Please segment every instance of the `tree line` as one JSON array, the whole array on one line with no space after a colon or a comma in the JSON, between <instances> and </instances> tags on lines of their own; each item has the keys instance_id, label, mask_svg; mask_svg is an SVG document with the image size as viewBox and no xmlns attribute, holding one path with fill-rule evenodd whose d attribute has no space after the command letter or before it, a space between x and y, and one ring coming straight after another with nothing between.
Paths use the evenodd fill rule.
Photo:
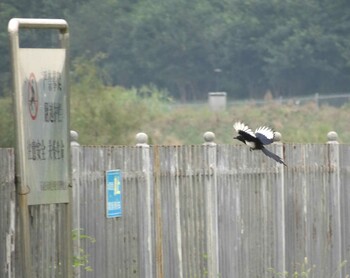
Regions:
<instances>
[{"instance_id":1,"label":"tree line","mask_svg":"<svg viewBox=\"0 0 350 278\"><path fill-rule=\"evenodd\" d=\"M70 25L71 41L71 57L73 61L94 60L99 69L99 76L105 85L118 86L129 88L152 84L169 92L174 98L184 100L196 100L206 98L209 91L226 91L231 98L262 98L269 90L275 97L319 93L349 92L350 79L350 2L346 0L168 0L109 0L93 1L89 0L67 1L40 0L36 1L18 0L2 0L0 4L0 90L0 96L8 95L10 91L10 70L7 28L8 21L13 17L54 18L65 18ZM48 34L23 34L23 45L39 39L51 41Z\"/></svg>"}]
</instances>

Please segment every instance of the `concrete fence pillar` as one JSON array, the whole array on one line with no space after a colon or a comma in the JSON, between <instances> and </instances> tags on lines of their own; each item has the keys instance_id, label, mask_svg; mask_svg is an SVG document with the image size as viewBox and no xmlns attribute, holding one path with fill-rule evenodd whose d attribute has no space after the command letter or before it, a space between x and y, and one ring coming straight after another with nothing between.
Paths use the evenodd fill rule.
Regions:
<instances>
[{"instance_id":1,"label":"concrete fence pillar","mask_svg":"<svg viewBox=\"0 0 350 278\"><path fill-rule=\"evenodd\" d=\"M152 183L151 179L152 175L152 171L150 155L150 148L148 144L148 135L145 133L138 133L135 138L137 147L141 148L142 173L144 182L144 184L141 184L142 188L138 191L143 193L138 195L138 199L140 219L140 260L140 277L155 277L153 269L153 254L152 249L153 245L152 238Z\"/></svg>"},{"instance_id":2,"label":"concrete fence pillar","mask_svg":"<svg viewBox=\"0 0 350 278\"><path fill-rule=\"evenodd\" d=\"M277 259L276 271L279 273L284 273L286 270L286 251L285 228L285 185L284 176L285 166L282 164L277 164L277 184L276 188L274 188L276 196L275 208L277 220L276 223L278 223L277 230L275 250L275 256ZM276 147L276 154L282 158L288 166L288 161L285 161L284 156L284 147L282 141L282 136L280 132L275 132L274 143Z\"/></svg>"},{"instance_id":3,"label":"concrete fence pillar","mask_svg":"<svg viewBox=\"0 0 350 278\"><path fill-rule=\"evenodd\" d=\"M80 225L80 186L79 182L80 178L80 162L79 158L80 150L80 145L78 142L78 136L79 136L77 132L71 129L70 134L71 155L72 173L72 215L73 241L73 254L74 258L78 258L81 256L80 251L80 238L81 234ZM73 270L73 277L77 277L77 278L81 277L81 270L79 266L75 266Z\"/></svg>"},{"instance_id":4,"label":"concrete fence pillar","mask_svg":"<svg viewBox=\"0 0 350 278\"><path fill-rule=\"evenodd\" d=\"M208 277L219 277L219 261L218 238L218 207L217 200L218 196L217 185L217 144L214 142L215 138L215 134L209 131L204 133L203 137L205 142L202 144L207 147L207 156L208 160L209 176L205 185L206 186L205 195L206 210L205 214L207 226L206 236L207 242L208 266Z\"/></svg>"},{"instance_id":5,"label":"concrete fence pillar","mask_svg":"<svg viewBox=\"0 0 350 278\"><path fill-rule=\"evenodd\" d=\"M329 221L330 221L328 234L332 235L331 262L331 266L333 270L336 270L342 262L342 250L341 231L342 233L341 224L341 196L340 189L341 185L340 180L340 168L339 149L338 136L335 131L330 131L327 135L327 140L329 156L329 176L330 174L329 181L330 181L329 186L329 212L330 216ZM340 272L334 273L333 277L342 277L342 271L338 271Z\"/></svg>"}]
</instances>

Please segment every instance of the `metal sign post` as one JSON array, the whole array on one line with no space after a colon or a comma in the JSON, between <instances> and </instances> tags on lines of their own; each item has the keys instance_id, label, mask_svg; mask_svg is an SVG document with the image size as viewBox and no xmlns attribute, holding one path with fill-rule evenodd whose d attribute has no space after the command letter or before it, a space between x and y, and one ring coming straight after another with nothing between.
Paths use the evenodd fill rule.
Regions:
<instances>
[{"instance_id":1,"label":"metal sign post","mask_svg":"<svg viewBox=\"0 0 350 278\"><path fill-rule=\"evenodd\" d=\"M68 82L68 43L69 37L67 21L60 19L28 19L14 18L9 21L8 30L10 36L13 80L13 89L16 124L16 174L22 229L24 273L31 278L30 242L28 212L28 205L67 203L67 239L70 243L71 223L70 214L71 182L70 148L69 135L69 105ZM61 48L20 48L19 39L19 29L59 29L61 41ZM67 249L69 258L70 249L69 243Z\"/></svg>"},{"instance_id":2,"label":"metal sign post","mask_svg":"<svg viewBox=\"0 0 350 278\"><path fill-rule=\"evenodd\" d=\"M14 94L17 130L17 140L18 168L21 179L21 192L28 192L28 205L59 203L69 203L68 188L70 176L69 163L70 158L68 120L69 110L67 77L67 65L68 25L64 20L18 19L12 19L9 23L9 30L11 42L14 83ZM62 36L63 48L20 48L18 34L20 28L43 28L60 29Z\"/></svg>"}]
</instances>

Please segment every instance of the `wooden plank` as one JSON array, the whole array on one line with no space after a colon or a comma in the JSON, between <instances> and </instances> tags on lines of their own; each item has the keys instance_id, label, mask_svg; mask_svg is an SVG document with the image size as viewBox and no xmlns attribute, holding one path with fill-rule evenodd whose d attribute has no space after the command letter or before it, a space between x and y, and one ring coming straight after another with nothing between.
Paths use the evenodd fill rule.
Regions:
<instances>
[{"instance_id":1,"label":"wooden plank","mask_svg":"<svg viewBox=\"0 0 350 278\"><path fill-rule=\"evenodd\" d=\"M15 269L20 267L19 265L15 265L15 240L16 208L15 182L14 163L14 149L0 149L0 220L0 241L1 245L0 252L0 268L5 278L6 277L15 277Z\"/></svg>"}]
</instances>

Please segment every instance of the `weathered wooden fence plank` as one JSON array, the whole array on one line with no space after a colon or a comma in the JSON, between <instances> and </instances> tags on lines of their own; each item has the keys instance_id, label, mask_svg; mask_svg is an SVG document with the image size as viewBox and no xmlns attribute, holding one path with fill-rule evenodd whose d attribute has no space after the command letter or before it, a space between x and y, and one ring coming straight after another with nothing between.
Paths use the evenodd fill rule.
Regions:
<instances>
[{"instance_id":1,"label":"weathered wooden fence plank","mask_svg":"<svg viewBox=\"0 0 350 278\"><path fill-rule=\"evenodd\" d=\"M180 191L183 189L180 187L179 166L178 167L179 159L179 149L176 145L162 148L158 151L159 161L159 171L161 188L162 206L161 210L163 222L163 240L165 244L163 244L163 261L164 273L171 277L184 277L183 272L182 247L182 233L180 211Z\"/></svg>"},{"instance_id":2,"label":"weathered wooden fence plank","mask_svg":"<svg viewBox=\"0 0 350 278\"><path fill-rule=\"evenodd\" d=\"M350 272L350 236L350 199L350 145L339 145L340 179L340 194L341 224L341 234L342 256L342 260L339 265L340 271L345 278Z\"/></svg>"},{"instance_id":3,"label":"weathered wooden fence plank","mask_svg":"<svg viewBox=\"0 0 350 278\"><path fill-rule=\"evenodd\" d=\"M15 227L16 219L16 199L15 190L14 153L13 149L0 149L0 277L15 277L15 245L16 231Z\"/></svg>"}]
</instances>

